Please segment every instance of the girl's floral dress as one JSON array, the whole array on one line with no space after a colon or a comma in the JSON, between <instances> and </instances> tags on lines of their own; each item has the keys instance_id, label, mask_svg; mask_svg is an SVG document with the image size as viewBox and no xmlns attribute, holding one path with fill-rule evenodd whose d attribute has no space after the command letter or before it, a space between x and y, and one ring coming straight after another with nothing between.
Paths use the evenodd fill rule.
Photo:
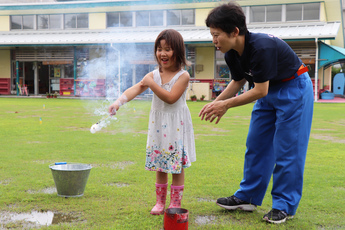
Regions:
<instances>
[{"instance_id":1,"label":"girl's floral dress","mask_svg":"<svg viewBox=\"0 0 345 230\"><path fill-rule=\"evenodd\" d=\"M150 114L146 152L146 162L145 166L146 170L177 174L181 173L182 168L186 168L192 165L190 163L196 161L196 157L194 135L193 127L190 112L186 102L187 87L181 97L173 104L166 103L154 94ZM167 84L162 85L159 70L157 69L153 71L154 81L163 88L168 91L170 91L176 81L186 70L179 71Z\"/></svg>"}]
</instances>

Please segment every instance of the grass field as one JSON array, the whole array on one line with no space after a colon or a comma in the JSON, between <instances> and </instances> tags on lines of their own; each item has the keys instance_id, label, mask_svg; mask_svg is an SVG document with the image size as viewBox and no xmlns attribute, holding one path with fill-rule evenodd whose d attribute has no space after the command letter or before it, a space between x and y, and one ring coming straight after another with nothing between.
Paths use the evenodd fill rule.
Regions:
<instances>
[{"instance_id":1,"label":"grass field","mask_svg":"<svg viewBox=\"0 0 345 230\"><path fill-rule=\"evenodd\" d=\"M163 229L163 216L153 216L148 214L155 203L155 173L144 170L146 135L150 102L137 100L131 102L122 107L115 119L98 133L91 134L89 128L103 116L95 115L95 110L107 109L108 103L96 100L23 98L0 98L0 147L0 229L21 229L30 228L53 229ZM281 225L271 225L262 221L262 217L271 207L270 185L262 205L255 212L226 211L215 204L216 198L232 195L238 188L242 175L246 136L253 104L231 109L217 125L202 121L198 116L199 111L206 102L187 102L192 115L196 140L197 160L186 171L185 189L182 206L190 211L188 229L345 229L345 104L315 104L314 117L306 164L303 196L295 218ZM65 198L57 196L54 181L48 165L60 161L84 163L93 165L83 196L78 198ZM53 223L43 226L23 220L13 221L13 216L33 212L54 214Z\"/></svg>"}]
</instances>

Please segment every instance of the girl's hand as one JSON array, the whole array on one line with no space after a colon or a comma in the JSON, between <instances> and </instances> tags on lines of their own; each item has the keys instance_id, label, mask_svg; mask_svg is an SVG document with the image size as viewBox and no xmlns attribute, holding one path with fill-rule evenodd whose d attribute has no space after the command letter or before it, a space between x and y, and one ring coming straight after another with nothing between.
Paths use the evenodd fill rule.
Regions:
<instances>
[{"instance_id":1,"label":"girl's hand","mask_svg":"<svg viewBox=\"0 0 345 230\"><path fill-rule=\"evenodd\" d=\"M141 81L140 83L142 87L143 86L150 87L151 83L154 82L153 79L153 74L151 77L148 73Z\"/></svg>"},{"instance_id":2,"label":"girl's hand","mask_svg":"<svg viewBox=\"0 0 345 230\"><path fill-rule=\"evenodd\" d=\"M109 106L108 111L111 116L115 115L119 108L120 107L118 101L115 101L114 103Z\"/></svg>"},{"instance_id":3,"label":"girl's hand","mask_svg":"<svg viewBox=\"0 0 345 230\"><path fill-rule=\"evenodd\" d=\"M116 111L118 111L120 107L121 106L128 102L128 99L125 93L123 93L113 104L109 106L108 111L111 116L116 114ZM131 89L131 88L127 90L125 91L127 91Z\"/></svg>"}]
</instances>

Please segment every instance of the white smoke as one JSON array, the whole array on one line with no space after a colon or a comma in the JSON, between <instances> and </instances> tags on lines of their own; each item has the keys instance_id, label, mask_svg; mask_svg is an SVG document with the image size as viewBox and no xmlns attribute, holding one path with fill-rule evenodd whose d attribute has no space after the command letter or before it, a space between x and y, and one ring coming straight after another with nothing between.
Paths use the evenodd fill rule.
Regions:
<instances>
[{"instance_id":1,"label":"white smoke","mask_svg":"<svg viewBox=\"0 0 345 230\"><path fill-rule=\"evenodd\" d=\"M138 49L135 44L118 45L116 46L111 45L105 48L92 50L92 58L90 52L90 60L85 60L81 69L78 79L97 80L102 79L105 83L104 91L102 92L105 97L94 97L98 99L97 103L90 102L87 106L87 111L92 111L93 114L98 117L101 121L90 129L91 132L96 132L108 126L112 121L117 120L116 115L112 116L108 116L108 107L128 88L143 78L148 73L143 71L133 70L133 66L136 60L145 60L149 55L153 55L153 44L150 46L146 46L146 50ZM91 87L84 86L87 93L92 90ZM121 113L125 112L126 103L121 110ZM85 97L81 93L80 97L88 99L91 97Z\"/></svg>"}]
</instances>

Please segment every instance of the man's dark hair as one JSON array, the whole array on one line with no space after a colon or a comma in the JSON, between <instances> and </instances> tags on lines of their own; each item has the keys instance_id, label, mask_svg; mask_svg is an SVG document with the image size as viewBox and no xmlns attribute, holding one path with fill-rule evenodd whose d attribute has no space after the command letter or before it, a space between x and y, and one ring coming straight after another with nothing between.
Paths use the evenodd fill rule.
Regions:
<instances>
[{"instance_id":1,"label":"man's dark hair","mask_svg":"<svg viewBox=\"0 0 345 230\"><path fill-rule=\"evenodd\" d=\"M230 3L224 4L217 7L212 10L209 14L205 22L207 27L218 28L225 32L229 34L233 32L237 26L238 30L239 28L239 35L243 35L247 33L246 18L244 13L241 7L237 3L231 2Z\"/></svg>"}]
</instances>

